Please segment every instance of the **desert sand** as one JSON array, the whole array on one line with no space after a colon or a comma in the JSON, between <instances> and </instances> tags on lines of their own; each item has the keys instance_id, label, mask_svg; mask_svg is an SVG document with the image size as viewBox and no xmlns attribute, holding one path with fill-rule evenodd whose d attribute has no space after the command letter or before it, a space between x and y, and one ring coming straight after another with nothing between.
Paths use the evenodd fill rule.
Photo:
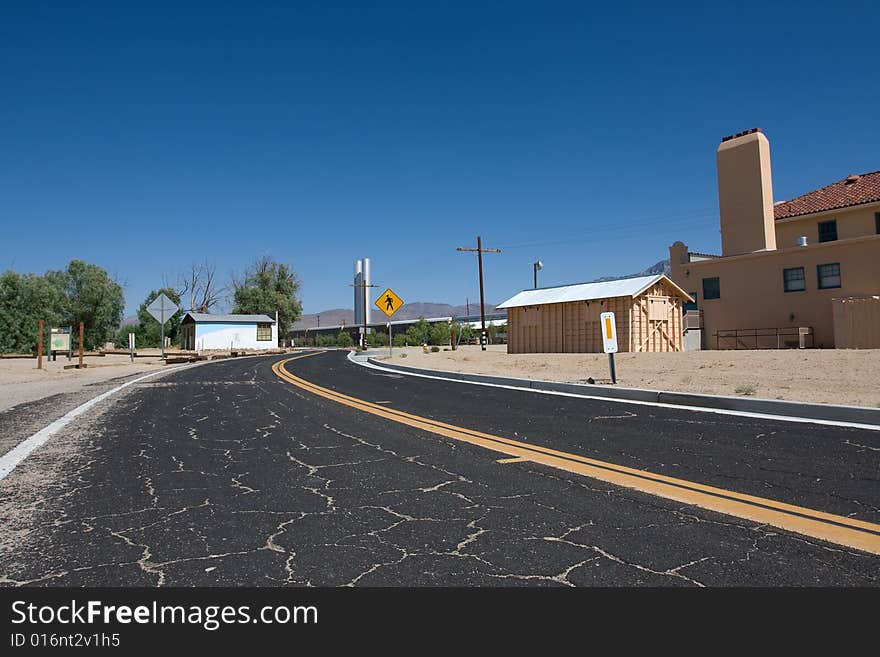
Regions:
<instances>
[{"instance_id":1,"label":"desert sand","mask_svg":"<svg viewBox=\"0 0 880 657\"><path fill-rule=\"evenodd\" d=\"M873 407L880 407L880 350L793 350L728 351L708 351L669 353L620 353L616 355L617 385L623 387L773 399ZM394 348L392 360L395 364L433 369L576 383L585 383L591 376L598 385L610 385L608 359L606 354L527 354L507 355L505 345L491 345L485 353L477 346L461 346L455 351L445 350L424 354L421 348ZM388 360L388 349L376 357Z\"/></svg>"},{"instance_id":2,"label":"desert sand","mask_svg":"<svg viewBox=\"0 0 880 657\"><path fill-rule=\"evenodd\" d=\"M68 362L67 357L60 357L54 362L44 357L42 370L37 369L37 362L35 358L23 359L0 359L0 412L16 405L57 394L67 393L79 390L86 386L136 374L171 367L163 365L157 352L156 357L144 358L136 358L133 364L127 355L87 356L83 358L87 368L82 370L70 369L65 370L64 366L78 363L77 357Z\"/></svg>"}]
</instances>

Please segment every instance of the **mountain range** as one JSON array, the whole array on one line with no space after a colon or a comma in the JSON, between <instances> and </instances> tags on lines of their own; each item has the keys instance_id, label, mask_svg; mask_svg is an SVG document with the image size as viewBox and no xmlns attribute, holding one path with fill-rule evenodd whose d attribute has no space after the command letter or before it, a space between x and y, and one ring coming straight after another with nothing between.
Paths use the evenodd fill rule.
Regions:
<instances>
[{"instance_id":1,"label":"mountain range","mask_svg":"<svg viewBox=\"0 0 880 657\"><path fill-rule=\"evenodd\" d=\"M451 316L455 317L479 314L479 302L468 305L454 305L442 303L424 302L412 302L407 304L393 316L394 320L416 319L422 316L426 318ZM320 313L304 314L299 321L294 324L294 329L314 328L318 326L318 320L320 316L320 326L338 326L342 324L350 325L354 322L353 309L338 309L322 310ZM374 308L372 316L374 322L384 317L380 311ZM486 312L495 312L496 308L495 304L486 303Z\"/></svg>"},{"instance_id":2,"label":"mountain range","mask_svg":"<svg viewBox=\"0 0 880 657\"><path fill-rule=\"evenodd\" d=\"M416 319L421 316L428 318L437 317L474 315L479 313L479 303L471 303L470 306L428 302L413 302L405 305L399 312L394 315L394 320L411 319ZM294 324L294 329L314 328L319 326L318 322L320 317L320 326L337 326L344 324L349 325L354 322L353 309L335 309L323 310L319 313L304 314L299 321ZM665 259L660 261L640 272L618 276L603 277L587 282L603 282L628 278L661 274L669 275L671 271L669 260ZM486 304L486 312L495 312L496 304ZM373 316L374 320L382 316L380 311L374 310Z\"/></svg>"}]
</instances>

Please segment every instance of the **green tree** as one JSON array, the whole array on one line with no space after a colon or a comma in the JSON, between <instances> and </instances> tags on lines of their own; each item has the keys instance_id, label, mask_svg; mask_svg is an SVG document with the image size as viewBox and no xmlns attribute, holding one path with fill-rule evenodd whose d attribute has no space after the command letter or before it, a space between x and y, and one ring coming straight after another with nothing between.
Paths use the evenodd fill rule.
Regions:
<instances>
[{"instance_id":1,"label":"green tree","mask_svg":"<svg viewBox=\"0 0 880 657\"><path fill-rule=\"evenodd\" d=\"M406 338L408 343L412 345L420 345L429 341L430 335L430 326L423 316L420 316L415 324L409 327L406 332Z\"/></svg>"},{"instance_id":2,"label":"green tree","mask_svg":"<svg viewBox=\"0 0 880 657\"><path fill-rule=\"evenodd\" d=\"M136 348L147 346L141 343L140 339L137 337L140 330L139 324L127 324L122 326L118 329L115 337L114 344L117 348L126 349L128 348L128 333L135 333L136 337Z\"/></svg>"},{"instance_id":3,"label":"green tree","mask_svg":"<svg viewBox=\"0 0 880 657\"><path fill-rule=\"evenodd\" d=\"M448 345L450 337L450 325L446 322L437 322L431 325L429 335L429 343L433 345Z\"/></svg>"},{"instance_id":4,"label":"green tree","mask_svg":"<svg viewBox=\"0 0 880 657\"><path fill-rule=\"evenodd\" d=\"M402 347L407 346L408 341L406 334L397 334L393 336L393 346L398 347Z\"/></svg>"},{"instance_id":5,"label":"green tree","mask_svg":"<svg viewBox=\"0 0 880 657\"><path fill-rule=\"evenodd\" d=\"M467 344L477 335L477 331L468 323L461 323L458 327L458 344Z\"/></svg>"},{"instance_id":6,"label":"green tree","mask_svg":"<svg viewBox=\"0 0 880 657\"><path fill-rule=\"evenodd\" d=\"M147 308L160 294L165 293L176 305L180 306L181 301L179 295L174 289L168 287L151 291L140 305L138 311L138 323L136 332L136 344L137 348L146 347L161 347L161 327L159 323L149 312ZM165 337L170 338L172 345L179 341L180 326L183 313L179 311L165 323ZM127 345L127 331L124 344Z\"/></svg>"},{"instance_id":7,"label":"green tree","mask_svg":"<svg viewBox=\"0 0 880 657\"><path fill-rule=\"evenodd\" d=\"M368 345L371 347L378 347L387 346L389 341L386 333L381 332L374 329L371 333L368 334Z\"/></svg>"},{"instance_id":8,"label":"green tree","mask_svg":"<svg viewBox=\"0 0 880 657\"><path fill-rule=\"evenodd\" d=\"M122 318L124 309L124 297L122 287L108 275L104 268L75 259L70 261L65 271L48 271L46 276L55 286L62 282L67 302L67 321L76 328L81 321L84 326L84 344L86 349L94 349L113 339Z\"/></svg>"},{"instance_id":9,"label":"green tree","mask_svg":"<svg viewBox=\"0 0 880 657\"><path fill-rule=\"evenodd\" d=\"M58 278L28 274L21 275L10 270L0 275L0 353L34 353L37 346L39 320L44 319L44 330L47 336L51 327L66 326L67 312L67 300L65 296L62 282ZM48 337L44 337L44 344L48 343Z\"/></svg>"},{"instance_id":10,"label":"green tree","mask_svg":"<svg viewBox=\"0 0 880 657\"><path fill-rule=\"evenodd\" d=\"M489 344L494 344L497 340L497 336L500 331L498 327L491 321L486 327L487 333L487 337Z\"/></svg>"},{"instance_id":11,"label":"green tree","mask_svg":"<svg viewBox=\"0 0 880 657\"><path fill-rule=\"evenodd\" d=\"M274 317L274 313L278 311L278 337L286 336L289 329L301 316L302 308L298 295L300 283L293 269L286 264L279 263L270 257L264 256L259 258L247 269L242 277L233 277L232 283L234 303L232 313L264 314Z\"/></svg>"},{"instance_id":12,"label":"green tree","mask_svg":"<svg viewBox=\"0 0 880 657\"><path fill-rule=\"evenodd\" d=\"M346 331L340 331L337 336L336 343L337 346L345 348L353 346L353 340L350 334Z\"/></svg>"},{"instance_id":13,"label":"green tree","mask_svg":"<svg viewBox=\"0 0 880 657\"><path fill-rule=\"evenodd\" d=\"M104 268L78 260L71 260L65 270L49 271L45 275L5 273L0 278L0 351L32 352L36 349L38 321L43 318L47 334L51 327L73 326L75 330L79 322L84 323L84 347L91 350L112 339L121 320L124 307L124 298L121 286L109 276Z\"/></svg>"}]
</instances>

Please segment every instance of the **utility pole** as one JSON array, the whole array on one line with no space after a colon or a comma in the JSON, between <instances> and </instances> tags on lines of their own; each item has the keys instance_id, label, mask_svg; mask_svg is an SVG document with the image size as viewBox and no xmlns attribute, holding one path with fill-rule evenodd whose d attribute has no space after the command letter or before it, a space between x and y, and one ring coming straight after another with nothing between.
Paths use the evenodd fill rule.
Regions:
<instances>
[{"instance_id":1,"label":"utility pole","mask_svg":"<svg viewBox=\"0 0 880 657\"><path fill-rule=\"evenodd\" d=\"M482 255L484 252L489 253L502 253L501 249L493 248L482 248L481 236L477 236L477 249L471 248L457 247L456 251L465 252L476 252L478 256L480 296L481 322L481 347L484 352L486 350L487 336L485 318L484 285L483 280L483 270Z\"/></svg>"}]
</instances>

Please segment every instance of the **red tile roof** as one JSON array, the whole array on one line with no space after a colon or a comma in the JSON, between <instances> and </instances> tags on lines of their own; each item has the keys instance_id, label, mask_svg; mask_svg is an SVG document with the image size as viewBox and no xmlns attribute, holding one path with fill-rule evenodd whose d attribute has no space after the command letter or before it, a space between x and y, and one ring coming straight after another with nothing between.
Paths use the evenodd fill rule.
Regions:
<instances>
[{"instance_id":1,"label":"red tile roof","mask_svg":"<svg viewBox=\"0 0 880 657\"><path fill-rule=\"evenodd\" d=\"M774 214L776 220L868 203L880 201L880 170L859 175L853 175L827 186L787 201L781 202L774 206Z\"/></svg>"}]
</instances>

